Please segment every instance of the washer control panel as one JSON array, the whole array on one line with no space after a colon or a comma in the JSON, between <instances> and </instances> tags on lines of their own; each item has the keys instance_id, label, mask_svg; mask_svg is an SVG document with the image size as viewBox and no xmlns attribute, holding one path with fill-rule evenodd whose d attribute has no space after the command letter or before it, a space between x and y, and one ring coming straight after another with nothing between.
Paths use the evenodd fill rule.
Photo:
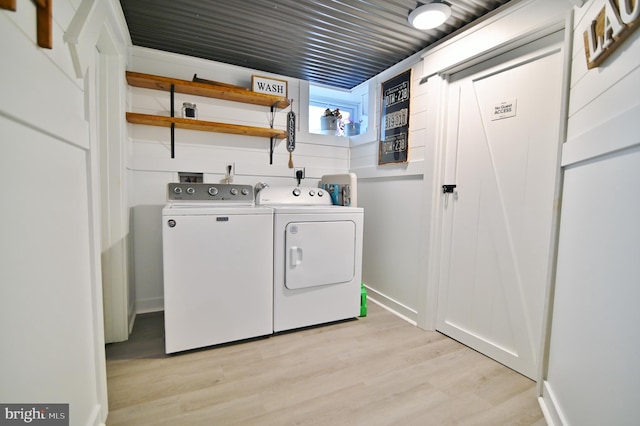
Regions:
<instances>
[{"instance_id":1,"label":"washer control panel","mask_svg":"<svg viewBox=\"0 0 640 426\"><path fill-rule=\"evenodd\" d=\"M172 202L212 202L253 204L254 201L252 185L228 184L192 183L168 183L167 201Z\"/></svg>"}]
</instances>

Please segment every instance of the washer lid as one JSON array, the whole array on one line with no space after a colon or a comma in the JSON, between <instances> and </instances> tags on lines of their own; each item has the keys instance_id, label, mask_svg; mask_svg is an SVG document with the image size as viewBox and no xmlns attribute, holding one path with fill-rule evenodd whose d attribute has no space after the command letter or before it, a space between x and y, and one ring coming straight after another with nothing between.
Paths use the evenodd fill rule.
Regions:
<instances>
[{"instance_id":1,"label":"washer lid","mask_svg":"<svg viewBox=\"0 0 640 426\"><path fill-rule=\"evenodd\" d=\"M283 186L285 187L266 187L260 190L256 196L256 205L300 205L321 206L332 205L331 198L327 192L321 188L309 187Z\"/></svg>"},{"instance_id":2,"label":"washer lid","mask_svg":"<svg viewBox=\"0 0 640 426\"><path fill-rule=\"evenodd\" d=\"M168 203L162 210L162 216L197 216L244 215L273 215L273 209L266 207L259 207L239 205L226 205L202 203L198 204L172 203Z\"/></svg>"}]
</instances>

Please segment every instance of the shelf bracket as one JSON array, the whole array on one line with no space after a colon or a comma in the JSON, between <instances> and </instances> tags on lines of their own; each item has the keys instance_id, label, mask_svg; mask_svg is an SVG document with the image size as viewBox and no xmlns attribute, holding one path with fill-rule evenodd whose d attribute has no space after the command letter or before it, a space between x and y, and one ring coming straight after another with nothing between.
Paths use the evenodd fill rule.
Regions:
<instances>
[{"instance_id":1,"label":"shelf bracket","mask_svg":"<svg viewBox=\"0 0 640 426\"><path fill-rule=\"evenodd\" d=\"M175 123L171 123L171 158L174 159L175 157Z\"/></svg>"},{"instance_id":2,"label":"shelf bracket","mask_svg":"<svg viewBox=\"0 0 640 426\"><path fill-rule=\"evenodd\" d=\"M270 140L270 163L268 164L272 165L273 164L273 160L274 144L276 138L275 137L271 137Z\"/></svg>"},{"instance_id":3,"label":"shelf bracket","mask_svg":"<svg viewBox=\"0 0 640 426\"><path fill-rule=\"evenodd\" d=\"M277 102L270 106L271 119L270 120L270 128L273 129L274 125L275 113L277 109L278 102ZM276 137L271 137L270 140L270 165L273 165L273 156L275 141Z\"/></svg>"},{"instance_id":4,"label":"shelf bracket","mask_svg":"<svg viewBox=\"0 0 640 426\"><path fill-rule=\"evenodd\" d=\"M175 85L171 83L170 92L170 114L172 118L175 116L174 107ZM175 123L171 122L171 158L174 159L175 157Z\"/></svg>"}]
</instances>

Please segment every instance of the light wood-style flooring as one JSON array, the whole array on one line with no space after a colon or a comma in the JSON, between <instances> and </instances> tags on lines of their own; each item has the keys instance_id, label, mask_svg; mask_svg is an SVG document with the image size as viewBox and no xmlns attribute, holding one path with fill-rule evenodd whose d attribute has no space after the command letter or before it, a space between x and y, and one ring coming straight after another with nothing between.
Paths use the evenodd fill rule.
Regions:
<instances>
[{"instance_id":1,"label":"light wood-style flooring","mask_svg":"<svg viewBox=\"0 0 640 426\"><path fill-rule=\"evenodd\" d=\"M138 315L131 338L126 342L107 345L107 364L109 407L108 426L167 425L368 425L546 425L536 398L534 382L494 361L439 333L421 330L370 302L368 317L276 335L271 337L168 356L164 354L162 313Z\"/></svg>"}]
</instances>

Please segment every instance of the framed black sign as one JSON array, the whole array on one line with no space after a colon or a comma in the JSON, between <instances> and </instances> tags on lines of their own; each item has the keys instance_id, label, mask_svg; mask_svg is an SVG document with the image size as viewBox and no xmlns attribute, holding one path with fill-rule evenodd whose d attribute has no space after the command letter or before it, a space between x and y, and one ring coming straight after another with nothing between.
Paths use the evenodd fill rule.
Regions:
<instances>
[{"instance_id":1,"label":"framed black sign","mask_svg":"<svg viewBox=\"0 0 640 426\"><path fill-rule=\"evenodd\" d=\"M408 158L409 114L410 96L411 68L409 70L383 83L381 93L381 116L379 146L379 165L396 163L406 163Z\"/></svg>"}]
</instances>

